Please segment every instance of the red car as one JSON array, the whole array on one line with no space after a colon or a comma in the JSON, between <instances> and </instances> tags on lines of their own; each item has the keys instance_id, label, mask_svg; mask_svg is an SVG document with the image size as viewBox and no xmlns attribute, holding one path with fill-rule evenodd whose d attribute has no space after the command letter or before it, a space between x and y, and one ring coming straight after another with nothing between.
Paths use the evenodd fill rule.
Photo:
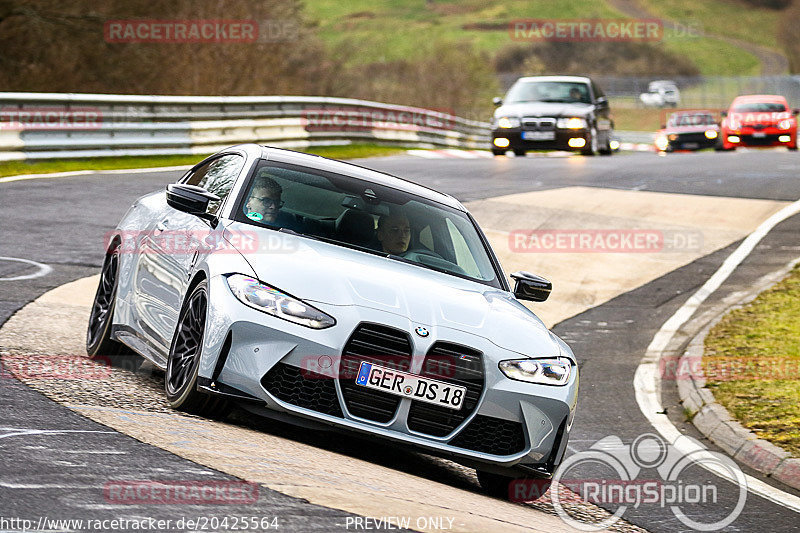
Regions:
<instances>
[{"instance_id":1,"label":"red car","mask_svg":"<svg viewBox=\"0 0 800 533\"><path fill-rule=\"evenodd\" d=\"M797 118L798 110L791 111L785 98L779 95L748 95L735 98L721 123L719 142L716 149L723 150L731 150L741 146L755 146L759 147L780 146L785 146L792 150L797 150Z\"/></svg>"},{"instance_id":2,"label":"red car","mask_svg":"<svg viewBox=\"0 0 800 533\"><path fill-rule=\"evenodd\" d=\"M686 110L672 113L666 123L656 135L655 142L656 149L660 152L695 150L714 147L718 144L719 132L718 120L712 112L703 110Z\"/></svg>"}]
</instances>

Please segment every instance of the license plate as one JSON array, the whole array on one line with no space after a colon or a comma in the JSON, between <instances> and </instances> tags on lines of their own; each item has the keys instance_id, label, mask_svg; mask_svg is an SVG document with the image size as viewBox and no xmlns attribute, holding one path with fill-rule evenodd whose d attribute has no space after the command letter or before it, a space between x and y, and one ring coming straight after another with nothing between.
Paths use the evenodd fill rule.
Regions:
<instances>
[{"instance_id":1,"label":"license plate","mask_svg":"<svg viewBox=\"0 0 800 533\"><path fill-rule=\"evenodd\" d=\"M466 393L466 388L412 374L383 367L366 362L361 362L355 383L358 385L423 402L434 404L456 410L462 407Z\"/></svg>"},{"instance_id":2,"label":"license plate","mask_svg":"<svg viewBox=\"0 0 800 533\"><path fill-rule=\"evenodd\" d=\"M683 146L683 148L688 149L697 149L699 145L697 144L699 143L684 143Z\"/></svg>"},{"instance_id":3,"label":"license plate","mask_svg":"<svg viewBox=\"0 0 800 533\"><path fill-rule=\"evenodd\" d=\"M755 132L751 135L755 138L762 138L766 137L766 133L764 132Z\"/></svg>"},{"instance_id":4,"label":"license plate","mask_svg":"<svg viewBox=\"0 0 800 533\"><path fill-rule=\"evenodd\" d=\"M551 131L522 131L522 139L527 140L555 140L555 132Z\"/></svg>"}]
</instances>

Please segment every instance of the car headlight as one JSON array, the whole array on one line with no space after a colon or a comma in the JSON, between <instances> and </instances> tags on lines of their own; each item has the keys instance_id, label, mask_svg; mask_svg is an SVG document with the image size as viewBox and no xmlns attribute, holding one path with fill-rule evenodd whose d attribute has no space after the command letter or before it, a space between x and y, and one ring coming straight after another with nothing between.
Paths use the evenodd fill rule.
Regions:
<instances>
[{"instance_id":1,"label":"car headlight","mask_svg":"<svg viewBox=\"0 0 800 533\"><path fill-rule=\"evenodd\" d=\"M555 358L531 359L510 360L501 361L498 366L504 374L511 379L533 383L548 385L562 386L568 383L571 373L572 364L570 360L562 357Z\"/></svg>"},{"instance_id":2,"label":"car headlight","mask_svg":"<svg viewBox=\"0 0 800 533\"><path fill-rule=\"evenodd\" d=\"M791 128L792 126L792 120L790 119L783 119L785 120L781 120L778 124L778 128L783 130L787 130Z\"/></svg>"},{"instance_id":3,"label":"car headlight","mask_svg":"<svg viewBox=\"0 0 800 533\"><path fill-rule=\"evenodd\" d=\"M521 123L519 118L515 117L500 117L497 121L497 126L504 129L520 127Z\"/></svg>"},{"instance_id":4,"label":"car headlight","mask_svg":"<svg viewBox=\"0 0 800 533\"><path fill-rule=\"evenodd\" d=\"M669 146L669 141L666 136L658 136L655 140L655 144L657 149L661 151L665 151Z\"/></svg>"},{"instance_id":5,"label":"car headlight","mask_svg":"<svg viewBox=\"0 0 800 533\"><path fill-rule=\"evenodd\" d=\"M563 129L580 129L587 128L588 124L586 119L581 117L562 117L557 120L557 127Z\"/></svg>"},{"instance_id":6,"label":"car headlight","mask_svg":"<svg viewBox=\"0 0 800 533\"><path fill-rule=\"evenodd\" d=\"M704 136L708 139L715 139L719 136L718 135L717 131L713 130L707 130L704 132Z\"/></svg>"},{"instance_id":7,"label":"car headlight","mask_svg":"<svg viewBox=\"0 0 800 533\"><path fill-rule=\"evenodd\" d=\"M282 292L251 277L240 274L234 274L227 277L227 283L232 293L244 304L276 317L308 327L316 329L323 329L333 326L336 322L334 318L302 301Z\"/></svg>"}]
</instances>

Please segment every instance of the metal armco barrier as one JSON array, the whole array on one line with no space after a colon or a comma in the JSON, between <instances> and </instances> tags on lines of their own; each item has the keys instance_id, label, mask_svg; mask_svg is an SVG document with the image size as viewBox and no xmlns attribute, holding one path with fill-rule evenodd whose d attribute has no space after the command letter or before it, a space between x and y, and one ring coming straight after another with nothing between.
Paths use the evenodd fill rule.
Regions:
<instances>
[{"instance_id":1,"label":"metal armco barrier","mask_svg":"<svg viewBox=\"0 0 800 533\"><path fill-rule=\"evenodd\" d=\"M444 147L488 150L490 140L489 123L469 120L433 110L344 98L285 96L241 97L156 96L46 93L0 93L0 160L14 160L133 155L207 154L237 143L253 142L291 148L359 142L400 144L420 148Z\"/></svg>"}]
</instances>

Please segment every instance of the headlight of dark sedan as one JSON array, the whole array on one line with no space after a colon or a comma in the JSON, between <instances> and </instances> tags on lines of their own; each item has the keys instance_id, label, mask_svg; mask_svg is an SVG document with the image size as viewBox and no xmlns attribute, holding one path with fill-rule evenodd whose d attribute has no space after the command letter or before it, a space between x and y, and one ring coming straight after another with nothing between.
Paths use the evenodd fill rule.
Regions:
<instances>
[{"instance_id":1,"label":"headlight of dark sedan","mask_svg":"<svg viewBox=\"0 0 800 533\"><path fill-rule=\"evenodd\" d=\"M499 362L499 368L505 375L511 379L540 384L561 386L566 385L569 381L572 365L570 360L562 357L554 358L508 360Z\"/></svg>"},{"instance_id":2,"label":"headlight of dark sedan","mask_svg":"<svg viewBox=\"0 0 800 533\"><path fill-rule=\"evenodd\" d=\"M557 127L561 129L584 129L588 127L588 123L586 119L582 117L562 117L557 119Z\"/></svg>"},{"instance_id":3,"label":"headlight of dark sedan","mask_svg":"<svg viewBox=\"0 0 800 533\"><path fill-rule=\"evenodd\" d=\"M227 283L231 291L241 302L250 307L282 319L315 329L322 329L333 326L336 322L333 318L316 308L300 300L290 296L273 287L265 284L251 277L240 274L227 275Z\"/></svg>"},{"instance_id":4,"label":"headlight of dark sedan","mask_svg":"<svg viewBox=\"0 0 800 533\"><path fill-rule=\"evenodd\" d=\"M504 116L497 119L497 127L505 129L511 128L515 128L520 127L521 123L519 118L515 117L508 117Z\"/></svg>"}]
</instances>

